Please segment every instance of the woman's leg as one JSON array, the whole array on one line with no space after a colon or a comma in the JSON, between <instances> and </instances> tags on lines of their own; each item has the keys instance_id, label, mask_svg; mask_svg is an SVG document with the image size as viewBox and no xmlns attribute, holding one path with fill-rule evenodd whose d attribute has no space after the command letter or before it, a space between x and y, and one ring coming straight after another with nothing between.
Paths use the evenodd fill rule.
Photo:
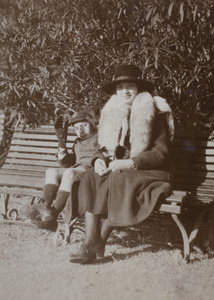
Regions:
<instances>
[{"instance_id":1,"label":"woman's leg","mask_svg":"<svg viewBox=\"0 0 214 300\"><path fill-rule=\"evenodd\" d=\"M95 215L89 212L86 212L85 215L85 239L84 244L87 246L92 248L95 247L100 244L101 239L100 226L100 217L99 215Z\"/></svg>"},{"instance_id":2,"label":"woman's leg","mask_svg":"<svg viewBox=\"0 0 214 300\"><path fill-rule=\"evenodd\" d=\"M104 248L105 246L107 241L112 231L112 227L110 226L109 225L108 219L103 219L101 225L101 242Z\"/></svg>"},{"instance_id":3,"label":"woman's leg","mask_svg":"<svg viewBox=\"0 0 214 300\"><path fill-rule=\"evenodd\" d=\"M101 177L96 174L93 169L86 172L81 180L79 188L78 198L78 207L80 215L85 214L85 241L83 245L80 249L78 253L70 256L70 261L76 263L90 263L94 262L98 258L103 257L104 253L105 244L109 236L111 230L105 221L101 227L101 221L102 215L108 213L108 197L109 185L108 176Z\"/></svg>"},{"instance_id":4,"label":"woman's leg","mask_svg":"<svg viewBox=\"0 0 214 300\"><path fill-rule=\"evenodd\" d=\"M89 212L85 212L85 240L82 246L77 254L74 254L70 256L70 261L74 263L79 263L83 264L92 263L97 259L95 258L103 258L104 252L104 248L101 241L101 227L100 229L101 221L101 216L99 215L95 215Z\"/></svg>"}]
</instances>

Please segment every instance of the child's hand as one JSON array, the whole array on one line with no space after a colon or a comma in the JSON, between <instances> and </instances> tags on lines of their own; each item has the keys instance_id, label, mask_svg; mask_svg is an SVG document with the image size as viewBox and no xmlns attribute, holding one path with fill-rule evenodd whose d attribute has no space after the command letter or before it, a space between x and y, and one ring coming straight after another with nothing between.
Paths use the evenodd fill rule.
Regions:
<instances>
[{"instance_id":1,"label":"child's hand","mask_svg":"<svg viewBox=\"0 0 214 300\"><path fill-rule=\"evenodd\" d=\"M107 174L108 172L108 170L106 164L104 160L99 158L99 159L96 160L94 166L94 168L95 172L101 176Z\"/></svg>"},{"instance_id":2,"label":"child's hand","mask_svg":"<svg viewBox=\"0 0 214 300\"><path fill-rule=\"evenodd\" d=\"M61 148L66 148L67 137L68 125L68 121L65 121L63 125L63 117L61 116L60 115L55 123L55 128L56 134L58 141L58 146Z\"/></svg>"}]
</instances>

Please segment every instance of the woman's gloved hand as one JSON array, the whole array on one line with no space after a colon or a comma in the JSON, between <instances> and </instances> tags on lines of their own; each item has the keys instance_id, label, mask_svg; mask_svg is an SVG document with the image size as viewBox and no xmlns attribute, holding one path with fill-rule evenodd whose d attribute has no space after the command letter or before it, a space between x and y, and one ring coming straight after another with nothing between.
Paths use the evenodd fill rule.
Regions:
<instances>
[{"instance_id":1,"label":"woman's gloved hand","mask_svg":"<svg viewBox=\"0 0 214 300\"><path fill-rule=\"evenodd\" d=\"M131 169L135 168L135 165L133 160L131 159L121 159L123 160L119 159L121 160L115 160L111 162L110 163L108 169L109 170L111 170L113 172L117 172L119 173L126 169Z\"/></svg>"},{"instance_id":2,"label":"woman's gloved hand","mask_svg":"<svg viewBox=\"0 0 214 300\"><path fill-rule=\"evenodd\" d=\"M58 141L58 146L61 148L66 148L67 136L67 134L69 123L68 121L65 121L63 125L63 117L61 116L59 116L55 123L55 128L56 134Z\"/></svg>"}]
</instances>

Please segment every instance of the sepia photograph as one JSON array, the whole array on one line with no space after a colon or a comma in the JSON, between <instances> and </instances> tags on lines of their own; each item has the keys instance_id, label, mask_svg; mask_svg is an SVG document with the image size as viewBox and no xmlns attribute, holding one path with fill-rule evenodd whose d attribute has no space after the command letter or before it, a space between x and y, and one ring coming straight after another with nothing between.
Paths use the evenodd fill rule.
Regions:
<instances>
[{"instance_id":1,"label":"sepia photograph","mask_svg":"<svg viewBox=\"0 0 214 300\"><path fill-rule=\"evenodd\" d=\"M0 0L0 300L212 300L214 293L214 58L214 4L211 0Z\"/></svg>"}]
</instances>

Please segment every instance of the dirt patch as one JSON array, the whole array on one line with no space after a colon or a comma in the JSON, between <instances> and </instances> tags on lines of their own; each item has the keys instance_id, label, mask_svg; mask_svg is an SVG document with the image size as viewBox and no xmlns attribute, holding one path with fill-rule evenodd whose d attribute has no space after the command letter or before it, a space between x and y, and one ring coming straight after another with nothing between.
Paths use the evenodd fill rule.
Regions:
<instances>
[{"instance_id":1,"label":"dirt patch","mask_svg":"<svg viewBox=\"0 0 214 300\"><path fill-rule=\"evenodd\" d=\"M174 266L173 257L174 250L166 246L159 246L143 241L141 237L142 230L135 229L119 230L114 230L106 247L105 257L102 262L91 265L77 265L69 262L69 255L76 252L81 244L84 236L79 230L73 231L71 244L63 247L56 247L53 242L55 233L24 226L0 224L0 260L1 264L0 277L0 300L25 300L29 299L33 300L42 299L49 300L68 299L95 300L100 299L105 300L118 299L175 300L180 299L209 300L213 299L214 287L214 259L210 259L204 254L198 255L198 259L193 263Z\"/></svg>"}]
</instances>

